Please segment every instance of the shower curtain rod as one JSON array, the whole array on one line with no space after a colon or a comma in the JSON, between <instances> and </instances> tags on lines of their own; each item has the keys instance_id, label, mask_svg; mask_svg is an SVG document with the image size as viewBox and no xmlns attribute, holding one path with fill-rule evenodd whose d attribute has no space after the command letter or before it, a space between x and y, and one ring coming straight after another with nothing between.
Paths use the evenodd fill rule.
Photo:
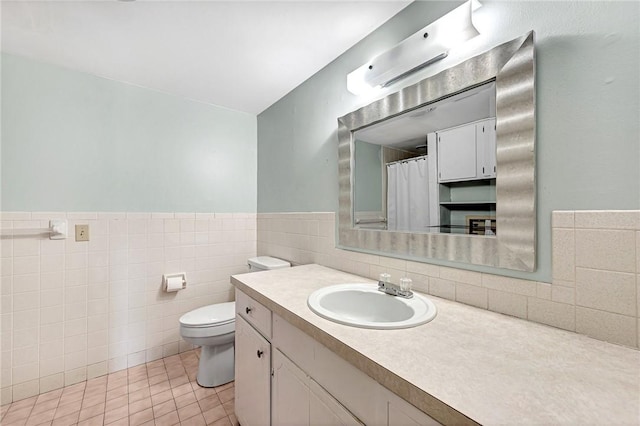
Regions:
<instances>
[{"instance_id":1,"label":"shower curtain rod","mask_svg":"<svg viewBox=\"0 0 640 426\"><path fill-rule=\"evenodd\" d=\"M423 155L421 156L408 158L406 159L399 160L392 162L386 163L386 166L388 166L399 163L405 163L411 161L416 161L422 159L427 159L428 155Z\"/></svg>"}]
</instances>

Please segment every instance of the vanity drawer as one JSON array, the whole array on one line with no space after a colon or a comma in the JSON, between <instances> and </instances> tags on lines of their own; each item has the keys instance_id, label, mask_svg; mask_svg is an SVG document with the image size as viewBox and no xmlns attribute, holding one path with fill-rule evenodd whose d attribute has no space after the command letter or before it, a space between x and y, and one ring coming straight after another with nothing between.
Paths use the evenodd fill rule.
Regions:
<instances>
[{"instance_id":1,"label":"vanity drawer","mask_svg":"<svg viewBox=\"0 0 640 426\"><path fill-rule=\"evenodd\" d=\"M247 320L252 326L268 339L271 339L272 332L271 311L263 305L253 299L241 291L236 289L236 314L241 316Z\"/></svg>"}]
</instances>

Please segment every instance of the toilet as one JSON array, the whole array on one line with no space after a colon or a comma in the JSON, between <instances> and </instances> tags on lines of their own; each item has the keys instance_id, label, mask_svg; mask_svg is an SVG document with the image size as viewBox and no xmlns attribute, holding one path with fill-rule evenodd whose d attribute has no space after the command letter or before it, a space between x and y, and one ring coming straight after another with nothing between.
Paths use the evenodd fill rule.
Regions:
<instances>
[{"instance_id":1,"label":"toilet","mask_svg":"<svg viewBox=\"0 0 640 426\"><path fill-rule=\"evenodd\" d=\"M205 306L191 311L180 317L180 334L185 341L196 346L201 346L200 358L197 379L198 384L203 387L216 387L234 380L234 351L235 329L235 302L226 302ZM289 262L268 256L259 256L248 260L249 272L287 268L291 266Z\"/></svg>"}]
</instances>

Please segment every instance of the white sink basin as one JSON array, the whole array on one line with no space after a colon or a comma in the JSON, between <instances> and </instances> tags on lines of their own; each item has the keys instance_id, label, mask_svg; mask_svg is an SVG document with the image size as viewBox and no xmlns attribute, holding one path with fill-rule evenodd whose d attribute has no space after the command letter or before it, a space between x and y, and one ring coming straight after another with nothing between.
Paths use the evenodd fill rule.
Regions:
<instances>
[{"instance_id":1,"label":"white sink basin","mask_svg":"<svg viewBox=\"0 0 640 426\"><path fill-rule=\"evenodd\" d=\"M356 283L329 286L315 291L308 297L308 306L313 312L322 317L338 323L362 328L381 329L397 329L414 327L431 321L436 315L436 307L429 299L414 293L413 298L407 299L386 294L377 290L377 284L369 284Z\"/></svg>"}]
</instances>

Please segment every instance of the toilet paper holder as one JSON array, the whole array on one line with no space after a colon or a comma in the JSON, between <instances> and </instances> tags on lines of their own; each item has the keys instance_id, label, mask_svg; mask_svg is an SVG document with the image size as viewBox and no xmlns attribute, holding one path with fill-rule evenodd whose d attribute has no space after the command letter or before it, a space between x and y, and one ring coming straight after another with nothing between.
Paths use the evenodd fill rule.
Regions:
<instances>
[{"instance_id":1,"label":"toilet paper holder","mask_svg":"<svg viewBox=\"0 0 640 426\"><path fill-rule=\"evenodd\" d=\"M187 281L186 280L186 273L182 272L181 273L167 274L163 274L162 283L164 292L174 292L186 288Z\"/></svg>"}]
</instances>

